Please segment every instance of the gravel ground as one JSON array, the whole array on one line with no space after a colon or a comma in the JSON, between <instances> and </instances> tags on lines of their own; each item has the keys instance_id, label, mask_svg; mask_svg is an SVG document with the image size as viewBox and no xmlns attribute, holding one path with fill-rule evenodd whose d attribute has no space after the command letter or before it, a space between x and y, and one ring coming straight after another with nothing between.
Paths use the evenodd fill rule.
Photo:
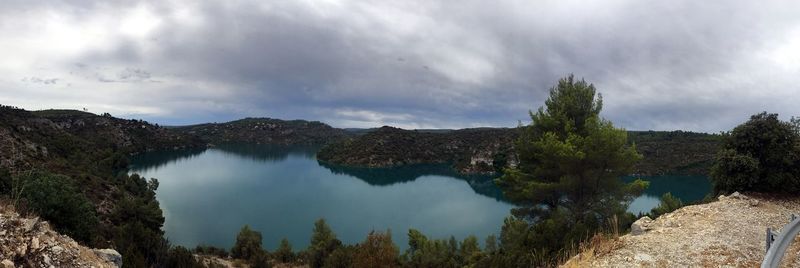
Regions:
<instances>
[{"instance_id":1,"label":"gravel ground","mask_svg":"<svg viewBox=\"0 0 800 268\"><path fill-rule=\"evenodd\" d=\"M789 222L791 214L800 214L800 199L771 198L759 195L750 197L736 193L729 196L720 196L718 201L706 204L688 206L662 216L653 221L641 220L634 224L641 228L643 233L638 235L628 234L619 238L617 248L605 254L592 257L587 261L579 263L579 267L759 267L765 255L765 239L766 228L779 229ZM782 263L782 267L800 267L800 239L795 238L795 241L786 253Z\"/></svg>"}]
</instances>

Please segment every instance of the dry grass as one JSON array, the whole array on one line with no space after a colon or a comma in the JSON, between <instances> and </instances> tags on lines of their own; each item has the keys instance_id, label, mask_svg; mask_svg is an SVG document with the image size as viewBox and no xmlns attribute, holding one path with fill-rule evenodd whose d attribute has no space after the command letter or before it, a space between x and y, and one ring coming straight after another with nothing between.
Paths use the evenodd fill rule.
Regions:
<instances>
[{"instance_id":1,"label":"dry grass","mask_svg":"<svg viewBox=\"0 0 800 268\"><path fill-rule=\"evenodd\" d=\"M597 233L589 239L583 242L577 247L570 247L559 263L559 267L573 268L586 267L590 265L596 258L612 252L622 246L620 239L619 224L618 218L615 215L609 222L606 232Z\"/></svg>"},{"instance_id":2,"label":"dry grass","mask_svg":"<svg viewBox=\"0 0 800 268\"><path fill-rule=\"evenodd\" d=\"M564 257L569 258L561 261L560 267L572 268L587 267L597 258L609 253L622 246L622 244L619 239L618 235L610 234L597 234L590 239L582 243L577 247L573 247L572 252L573 254L568 254Z\"/></svg>"}]
</instances>

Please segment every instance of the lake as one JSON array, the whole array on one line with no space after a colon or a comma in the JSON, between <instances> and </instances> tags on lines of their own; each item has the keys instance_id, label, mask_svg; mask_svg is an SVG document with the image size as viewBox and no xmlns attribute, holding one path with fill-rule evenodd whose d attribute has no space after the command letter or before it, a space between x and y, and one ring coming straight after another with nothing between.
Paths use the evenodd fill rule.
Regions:
<instances>
[{"instance_id":1,"label":"lake","mask_svg":"<svg viewBox=\"0 0 800 268\"><path fill-rule=\"evenodd\" d=\"M499 235L503 220L514 206L503 200L502 193L492 182L492 177L456 174L448 165L418 165L393 168L352 168L320 164L315 159L316 147L256 145L226 145L204 150L152 152L133 157L130 172L160 180L157 197L166 218L164 228L167 237L172 243L192 248L200 244L229 248L234 244L236 234L245 223L262 233L265 249L274 250L282 238L287 238L296 250L307 247L315 219L324 218L343 243L354 244L363 240L370 231L391 229L394 242L402 249L407 248L407 233L409 228L418 229L430 238L448 238L452 235L461 240L469 235L475 235L482 241L490 234ZM661 177L644 178L651 181L651 189L632 203L630 212L647 211L658 204L658 198L667 190L686 201L700 199L711 189L705 177Z\"/></svg>"}]
</instances>

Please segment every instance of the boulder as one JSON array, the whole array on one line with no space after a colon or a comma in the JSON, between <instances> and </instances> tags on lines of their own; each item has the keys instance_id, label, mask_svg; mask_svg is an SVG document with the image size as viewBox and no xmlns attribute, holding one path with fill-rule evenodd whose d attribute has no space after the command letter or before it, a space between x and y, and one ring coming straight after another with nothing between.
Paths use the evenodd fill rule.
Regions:
<instances>
[{"instance_id":1,"label":"boulder","mask_svg":"<svg viewBox=\"0 0 800 268\"><path fill-rule=\"evenodd\" d=\"M10 260L6 259L1 262L0 263L0 267L5 268L15 268L15 266L13 262Z\"/></svg>"},{"instance_id":2,"label":"boulder","mask_svg":"<svg viewBox=\"0 0 800 268\"><path fill-rule=\"evenodd\" d=\"M643 234L651 229L650 225L653 221L650 217L646 216L645 216L635 221L631 226L631 235L635 236Z\"/></svg>"},{"instance_id":3,"label":"boulder","mask_svg":"<svg viewBox=\"0 0 800 268\"><path fill-rule=\"evenodd\" d=\"M108 261L112 263L117 267L121 267L122 265L122 257L120 253L113 249L93 249L94 253L103 259Z\"/></svg>"}]
</instances>

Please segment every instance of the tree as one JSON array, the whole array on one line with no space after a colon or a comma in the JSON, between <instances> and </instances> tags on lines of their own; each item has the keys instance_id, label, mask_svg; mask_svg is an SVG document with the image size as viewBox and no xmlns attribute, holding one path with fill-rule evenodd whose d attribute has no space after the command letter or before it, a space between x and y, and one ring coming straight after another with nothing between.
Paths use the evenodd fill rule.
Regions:
<instances>
[{"instance_id":1,"label":"tree","mask_svg":"<svg viewBox=\"0 0 800 268\"><path fill-rule=\"evenodd\" d=\"M262 237L261 233L253 230L248 225L244 225L238 234L236 240L235 244L231 251L231 256L234 258L249 260L254 257L263 252L262 245Z\"/></svg>"},{"instance_id":2,"label":"tree","mask_svg":"<svg viewBox=\"0 0 800 268\"><path fill-rule=\"evenodd\" d=\"M482 257L482 253L477 239L474 235L470 235L462 241L460 247L459 252L460 258L463 264L467 265L471 265L477 263Z\"/></svg>"},{"instance_id":3,"label":"tree","mask_svg":"<svg viewBox=\"0 0 800 268\"><path fill-rule=\"evenodd\" d=\"M485 241L485 251L488 253L492 253L496 251L497 249L497 239L495 235L493 234L489 234L491 235L488 235Z\"/></svg>"},{"instance_id":4,"label":"tree","mask_svg":"<svg viewBox=\"0 0 800 268\"><path fill-rule=\"evenodd\" d=\"M273 254L275 259L283 263L289 263L294 261L295 257L295 255L292 249L292 247L288 240L284 237L281 241L279 246L277 250Z\"/></svg>"},{"instance_id":5,"label":"tree","mask_svg":"<svg viewBox=\"0 0 800 268\"><path fill-rule=\"evenodd\" d=\"M336 236L327 224L324 219L318 219L315 223L310 243L307 250L309 259L309 263L311 267L321 267L324 263L329 254L341 246L343 244L336 237Z\"/></svg>"},{"instance_id":6,"label":"tree","mask_svg":"<svg viewBox=\"0 0 800 268\"><path fill-rule=\"evenodd\" d=\"M398 267L399 265L398 259L399 255L397 246L392 242L391 233L388 229L385 233L371 231L365 240L357 246L353 260L353 267L359 268L360 267L368 268L373 267Z\"/></svg>"},{"instance_id":7,"label":"tree","mask_svg":"<svg viewBox=\"0 0 800 268\"><path fill-rule=\"evenodd\" d=\"M682 201L678 198L673 196L671 193L667 192L661 197L659 206L656 207L651 210L652 217L654 218L659 216L673 211L683 206Z\"/></svg>"},{"instance_id":8,"label":"tree","mask_svg":"<svg viewBox=\"0 0 800 268\"><path fill-rule=\"evenodd\" d=\"M627 131L615 128L611 122L598 116L602 108L602 99L593 85L581 80L577 81L571 75L559 80L558 84L550 89L550 96L536 113L530 112L532 123L523 129L522 134L515 144L519 162L517 167L506 169L503 176L495 181L502 188L506 197L521 206L511 211L525 226L513 223L514 231L519 231L529 223L533 224L531 240L521 243L527 248L539 246L543 255L555 253L568 244L577 242L570 239L581 239L599 230L611 216L624 214L627 203L640 194L647 186L646 182L638 180L628 184L622 182L619 178L631 172L635 163L641 158L634 146L627 143Z\"/></svg>"},{"instance_id":9,"label":"tree","mask_svg":"<svg viewBox=\"0 0 800 268\"><path fill-rule=\"evenodd\" d=\"M711 173L711 178L714 185L715 192L720 193L739 191L773 192L796 193L800 190L800 129L796 119L792 122L783 122L778 119L778 114L761 113L751 116L750 120L738 126L728 133L723 134L723 144L721 149L717 154Z\"/></svg>"}]
</instances>

